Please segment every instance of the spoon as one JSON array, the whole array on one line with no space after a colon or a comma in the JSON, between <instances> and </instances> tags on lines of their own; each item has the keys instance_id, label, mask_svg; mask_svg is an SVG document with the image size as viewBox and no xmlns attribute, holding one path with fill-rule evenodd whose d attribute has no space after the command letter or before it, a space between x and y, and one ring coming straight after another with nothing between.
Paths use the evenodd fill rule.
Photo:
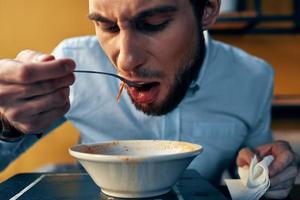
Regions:
<instances>
[{"instance_id":1,"label":"spoon","mask_svg":"<svg viewBox=\"0 0 300 200\"><path fill-rule=\"evenodd\" d=\"M130 87L142 87L142 82L139 83L128 80L123 77L120 76L112 73L103 72L99 71L81 70L74 70L75 73L88 73L99 74L111 76L119 79L124 82Z\"/></svg>"}]
</instances>

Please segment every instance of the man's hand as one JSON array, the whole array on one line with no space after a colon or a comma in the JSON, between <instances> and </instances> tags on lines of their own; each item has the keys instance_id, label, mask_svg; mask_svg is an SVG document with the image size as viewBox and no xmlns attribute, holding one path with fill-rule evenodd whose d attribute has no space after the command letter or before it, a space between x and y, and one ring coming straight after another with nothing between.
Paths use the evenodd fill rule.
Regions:
<instances>
[{"instance_id":1,"label":"man's hand","mask_svg":"<svg viewBox=\"0 0 300 200\"><path fill-rule=\"evenodd\" d=\"M245 148L240 151L237 160L237 164L240 168L245 165L250 165L251 160L255 154L262 159L264 157L268 155L274 155L274 160L269 167L269 173L271 185L266 194L265 195L266 198L281 199L286 198L290 192L294 184L296 177L298 173L298 168L297 164L298 160L297 156L292 150L288 142L282 141L276 141L276 142L269 144L264 145L257 148L253 151L249 148Z\"/></svg>"},{"instance_id":2,"label":"man's hand","mask_svg":"<svg viewBox=\"0 0 300 200\"><path fill-rule=\"evenodd\" d=\"M62 59L56 60L52 55L44 54L28 50L26 50L19 53L16 59L8 59L0 60L0 112L12 126L24 133L39 133L44 131L55 121L64 115L69 110L69 87L75 80L73 72L76 64L70 59Z\"/></svg>"}]
</instances>

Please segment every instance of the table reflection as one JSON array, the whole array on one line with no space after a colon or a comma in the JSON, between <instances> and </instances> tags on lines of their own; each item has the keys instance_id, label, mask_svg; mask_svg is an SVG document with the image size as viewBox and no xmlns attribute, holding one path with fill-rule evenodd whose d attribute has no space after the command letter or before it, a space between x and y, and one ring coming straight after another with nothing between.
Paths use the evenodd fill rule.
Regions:
<instances>
[{"instance_id":1,"label":"table reflection","mask_svg":"<svg viewBox=\"0 0 300 200\"><path fill-rule=\"evenodd\" d=\"M171 191L163 195L158 196L154 197L146 198L137 198L140 200L181 200L183 199L179 199L176 193L176 192L173 191L175 190L171 190ZM100 195L100 200L128 200L131 198L122 198L112 197L105 194L101 192Z\"/></svg>"}]
</instances>

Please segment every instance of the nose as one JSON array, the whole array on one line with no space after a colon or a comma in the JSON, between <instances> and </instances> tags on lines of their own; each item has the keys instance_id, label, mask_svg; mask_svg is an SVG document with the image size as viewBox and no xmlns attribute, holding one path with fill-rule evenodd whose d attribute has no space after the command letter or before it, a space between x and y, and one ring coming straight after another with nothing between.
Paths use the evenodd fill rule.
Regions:
<instances>
[{"instance_id":1,"label":"nose","mask_svg":"<svg viewBox=\"0 0 300 200\"><path fill-rule=\"evenodd\" d=\"M125 30L120 32L119 39L119 50L117 56L117 66L120 71L129 72L135 71L138 68L142 66L145 62L146 55L144 50L142 38L141 40L133 31L127 30Z\"/></svg>"}]
</instances>

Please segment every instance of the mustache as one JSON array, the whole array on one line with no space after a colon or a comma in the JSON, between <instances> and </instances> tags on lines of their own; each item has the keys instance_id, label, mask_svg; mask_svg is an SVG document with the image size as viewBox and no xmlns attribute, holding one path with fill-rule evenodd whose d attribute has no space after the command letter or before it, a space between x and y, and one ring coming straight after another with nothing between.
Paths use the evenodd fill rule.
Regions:
<instances>
[{"instance_id":1,"label":"mustache","mask_svg":"<svg viewBox=\"0 0 300 200\"><path fill-rule=\"evenodd\" d=\"M148 79L153 78L163 78L165 76L164 73L164 72L156 70L157 71L151 70L150 70L142 68L139 68L133 71L134 72L124 73L124 74L129 77L135 77ZM120 71L117 72L121 74L123 73L120 73Z\"/></svg>"}]
</instances>

